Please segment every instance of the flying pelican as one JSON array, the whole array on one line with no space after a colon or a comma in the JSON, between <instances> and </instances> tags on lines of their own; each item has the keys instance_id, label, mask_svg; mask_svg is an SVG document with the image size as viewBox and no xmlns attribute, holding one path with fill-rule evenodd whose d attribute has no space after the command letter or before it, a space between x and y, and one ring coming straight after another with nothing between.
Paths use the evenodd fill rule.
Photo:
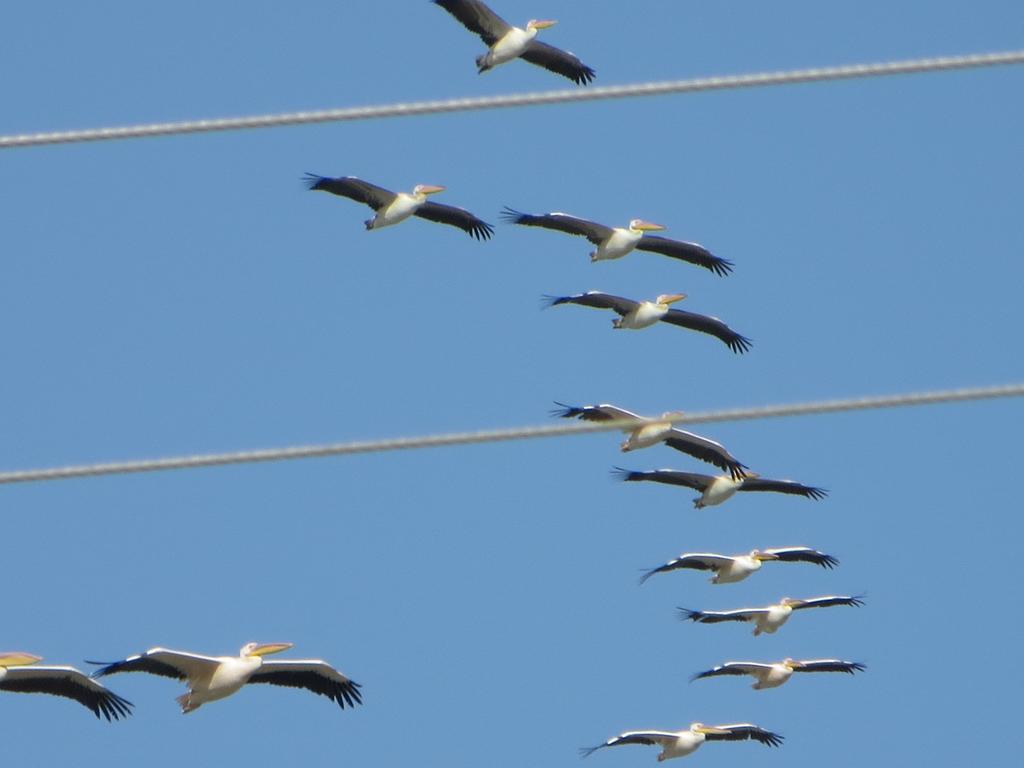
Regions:
<instances>
[{"instance_id":1,"label":"flying pelican","mask_svg":"<svg viewBox=\"0 0 1024 768\"><path fill-rule=\"evenodd\" d=\"M834 557L807 547L788 547L761 550L755 549L748 554L733 556L709 553L690 553L682 554L662 565L646 572L640 579L641 584L653 575L681 569L689 569L711 571L715 574L710 580L713 584L735 583L743 580L761 568L763 563L769 561L792 562L805 562L815 564L827 569L833 569L840 562Z\"/></svg>"},{"instance_id":2,"label":"flying pelican","mask_svg":"<svg viewBox=\"0 0 1024 768\"><path fill-rule=\"evenodd\" d=\"M92 711L97 718L104 717L108 721L131 715L131 703L115 694L80 671L70 666L36 666L42 657L20 652L0 652L0 690L23 693L41 693L59 696L75 700Z\"/></svg>"},{"instance_id":3,"label":"flying pelican","mask_svg":"<svg viewBox=\"0 0 1024 768\"><path fill-rule=\"evenodd\" d=\"M622 430L630 435L620 446L623 452L650 446L663 441L670 447L729 471L734 477L739 478L745 474L746 467L732 456L721 444L693 433L674 427L670 419L681 417L679 412L667 412L661 416L662 421L648 419L610 404L571 406L555 401L560 408L552 411L552 415L564 418L579 418L586 421L602 421L619 420L636 422L636 426L625 426Z\"/></svg>"},{"instance_id":4,"label":"flying pelican","mask_svg":"<svg viewBox=\"0 0 1024 768\"><path fill-rule=\"evenodd\" d=\"M751 621L755 623L754 635L775 633L788 619L791 613L795 610L810 608L820 608L840 605L857 607L863 605L862 596L822 596L813 598L797 599L785 597L775 604L764 607L739 609L728 611L697 611L679 607L680 619L704 623L715 623L733 621Z\"/></svg>"},{"instance_id":5,"label":"flying pelican","mask_svg":"<svg viewBox=\"0 0 1024 768\"><path fill-rule=\"evenodd\" d=\"M751 675L757 680L751 687L756 690L778 687L788 681L794 672L838 672L852 674L866 669L865 664L835 659L795 660L790 657L778 662L768 663L737 661L731 661L695 675L690 681L704 678L731 675Z\"/></svg>"},{"instance_id":6,"label":"flying pelican","mask_svg":"<svg viewBox=\"0 0 1024 768\"><path fill-rule=\"evenodd\" d=\"M193 711L205 703L224 698L236 692L248 683L266 683L283 686L303 688L332 699L343 709L361 703L360 686L322 660L303 659L299 660L267 661L261 657L292 648L292 643L250 643L243 646L238 656L214 657L156 647L140 654L101 667L93 676L98 677L123 672L142 672L187 681L190 690L176 699L184 714Z\"/></svg>"},{"instance_id":7,"label":"flying pelican","mask_svg":"<svg viewBox=\"0 0 1024 768\"><path fill-rule=\"evenodd\" d=\"M617 467L612 471L624 481L649 481L692 488L702 493L692 502L697 509L720 504L732 497L738 491L766 491L803 496L807 498L818 500L829 494L825 489L803 485L790 480L776 480L761 478L757 473L749 472L738 479L728 475L714 476L663 469L651 471L629 471Z\"/></svg>"},{"instance_id":8,"label":"flying pelican","mask_svg":"<svg viewBox=\"0 0 1024 768\"><path fill-rule=\"evenodd\" d=\"M670 308L671 304L686 298L686 294L661 294L653 301L637 301L597 291L590 291L568 296L544 296L547 307L567 303L615 311L620 316L612 321L613 329L643 329L660 321L717 337L735 353L745 353L750 347L752 341L733 330L718 318Z\"/></svg>"},{"instance_id":9,"label":"flying pelican","mask_svg":"<svg viewBox=\"0 0 1024 768\"><path fill-rule=\"evenodd\" d=\"M584 64L573 54L535 40L538 32L557 24L554 20L530 20L524 29L512 26L497 15L486 5L478 0L432 0L449 13L470 31L480 36L490 50L476 59L479 74L518 57L565 77L580 85L586 85L594 79L595 71Z\"/></svg>"},{"instance_id":10,"label":"flying pelican","mask_svg":"<svg viewBox=\"0 0 1024 768\"><path fill-rule=\"evenodd\" d=\"M309 189L324 191L364 203L376 212L374 217L364 222L367 231L396 224L414 215L435 222L456 226L478 240L489 240L493 233L493 227L467 211L457 207L428 202L427 196L443 191L446 187L419 184L409 193L396 193L352 176L331 178L308 173L304 177Z\"/></svg>"},{"instance_id":11,"label":"flying pelican","mask_svg":"<svg viewBox=\"0 0 1024 768\"><path fill-rule=\"evenodd\" d=\"M681 731L630 731L611 738L605 742L594 747L580 749L582 757L586 757L601 748L629 744L658 745L663 749L657 758L658 761L689 755L695 751L706 741L736 741L753 739L769 747L779 747L785 737L748 723L707 726L699 722L691 724L689 728Z\"/></svg>"},{"instance_id":12,"label":"flying pelican","mask_svg":"<svg viewBox=\"0 0 1024 768\"><path fill-rule=\"evenodd\" d=\"M716 256L699 244L671 239L648 233L666 229L661 225L639 219L632 219L627 227L614 228L559 212L535 215L522 213L506 206L501 215L504 221L519 225L540 227L585 237L598 248L590 254L591 261L605 260L621 258L634 249L656 253L682 260L709 270L720 276L727 276L733 269L732 262Z\"/></svg>"}]
</instances>

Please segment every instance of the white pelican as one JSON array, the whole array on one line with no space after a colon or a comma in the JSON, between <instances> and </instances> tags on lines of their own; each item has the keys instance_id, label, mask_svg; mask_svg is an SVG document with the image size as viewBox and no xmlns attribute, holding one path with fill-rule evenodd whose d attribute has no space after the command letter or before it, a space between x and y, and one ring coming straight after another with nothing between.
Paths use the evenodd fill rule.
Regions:
<instances>
[{"instance_id":1,"label":"white pelican","mask_svg":"<svg viewBox=\"0 0 1024 768\"><path fill-rule=\"evenodd\" d=\"M338 177L332 178L306 173L305 180L309 189L324 191L366 204L377 213L374 217L364 222L367 231L396 224L414 215L435 222L456 226L478 240L487 240L493 235L493 227L464 209L427 201L427 196L443 191L446 187L419 184L409 193L396 193L354 177Z\"/></svg>"},{"instance_id":2,"label":"white pelican","mask_svg":"<svg viewBox=\"0 0 1024 768\"><path fill-rule=\"evenodd\" d=\"M746 608L727 611L697 611L679 607L680 619L703 623L714 623L734 621L750 621L756 623L753 632L755 636L765 633L770 634L776 632L788 619L794 610L835 606L851 606L858 607L863 605L862 596L822 596L813 598L797 599L783 597L777 604L756 608Z\"/></svg>"},{"instance_id":3,"label":"white pelican","mask_svg":"<svg viewBox=\"0 0 1024 768\"><path fill-rule=\"evenodd\" d=\"M631 220L628 226L615 228L559 212L536 215L522 213L506 206L501 215L505 221L526 226L540 227L585 237L598 248L590 254L591 261L621 258L633 250L653 252L682 260L709 270L720 276L727 276L733 269L732 262L714 255L698 243L675 240L648 233L663 230L665 226L638 219Z\"/></svg>"},{"instance_id":4,"label":"white pelican","mask_svg":"<svg viewBox=\"0 0 1024 768\"><path fill-rule=\"evenodd\" d=\"M131 703L115 694L80 671L70 666L37 666L41 658L32 654L17 652L0 652L0 691L50 694L75 700L91 710L98 719L102 716L108 721L131 715Z\"/></svg>"},{"instance_id":5,"label":"white pelican","mask_svg":"<svg viewBox=\"0 0 1024 768\"><path fill-rule=\"evenodd\" d=\"M598 746L580 749L583 758L602 748L627 744L658 745L663 749L656 759L660 762L669 759L689 755L695 751L706 741L736 741L753 739L769 747L779 747L785 737L748 723L707 726L701 723L692 723L689 728L681 731L630 731L611 738Z\"/></svg>"},{"instance_id":6,"label":"white pelican","mask_svg":"<svg viewBox=\"0 0 1024 768\"><path fill-rule=\"evenodd\" d=\"M564 418L577 418L587 421L601 421L620 420L636 422L636 426L625 426L622 430L630 435L619 447L625 452L650 446L663 441L670 447L726 470L738 478L744 476L746 467L732 456L721 444L693 433L674 427L670 419L680 417L679 412L667 412L660 417L663 421L648 419L610 404L571 406L555 401L560 408L552 411L553 415Z\"/></svg>"},{"instance_id":7,"label":"white pelican","mask_svg":"<svg viewBox=\"0 0 1024 768\"><path fill-rule=\"evenodd\" d=\"M803 496L807 498L818 500L828 495L828 490L804 485L790 480L774 480L759 477L758 473L748 472L738 479L728 475L714 476L663 469L651 471L629 471L617 467L612 471L626 481L649 481L692 488L701 492L701 496L693 500L695 508L718 505L729 499L738 491L766 491Z\"/></svg>"},{"instance_id":8,"label":"white pelican","mask_svg":"<svg viewBox=\"0 0 1024 768\"><path fill-rule=\"evenodd\" d=\"M205 703L224 698L236 692L248 683L262 683L306 689L334 700L342 709L361 703L360 686L322 660L303 659L299 660L267 661L261 657L292 648L292 643L273 643L261 644L252 642L243 646L238 656L215 657L155 647L141 654L103 666L93 676L98 677L123 672L142 672L187 681L190 690L176 699L184 714L193 711Z\"/></svg>"},{"instance_id":9,"label":"white pelican","mask_svg":"<svg viewBox=\"0 0 1024 768\"><path fill-rule=\"evenodd\" d=\"M778 687L788 681L794 672L838 672L852 674L866 669L865 664L835 659L794 660L790 657L778 662L768 663L737 661L731 661L695 675L690 681L704 678L731 675L751 675L757 680L751 687L756 690Z\"/></svg>"},{"instance_id":10,"label":"white pelican","mask_svg":"<svg viewBox=\"0 0 1024 768\"><path fill-rule=\"evenodd\" d=\"M682 554L662 565L646 572L640 579L641 584L653 575L681 569L689 569L711 571L715 574L710 580L713 584L735 583L743 580L761 568L763 563L771 561L790 562L805 562L815 564L827 569L833 569L840 562L834 557L807 547L788 547L761 550L755 549L748 554L733 556L709 553L690 553Z\"/></svg>"},{"instance_id":11,"label":"white pelican","mask_svg":"<svg viewBox=\"0 0 1024 768\"><path fill-rule=\"evenodd\" d=\"M563 76L581 86L591 82L595 75L594 70L584 64L573 54L535 40L538 32L557 24L554 20L530 20L524 29L512 26L502 19L480 0L432 0L448 12L470 31L478 35L490 49L476 59L479 74L518 57Z\"/></svg>"},{"instance_id":12,"label":"white pelican","mask_svg":"<svg viewBox=\"0 0 1024 768\"><path fill-rule=\"evenodd\" d=\"M744 353L750 348L751 340L736 332L718 318L670 308L671 304L686 298L686 294L661 294L653 301L637 301L597 291L590 291L568 296L544 296L546 306L554 306L567 303L603 309L611 309L620 316L612 321L613 329L643 329L660 321L716 337L724 343L735 353Z\"/></svg>"}]
</instances>

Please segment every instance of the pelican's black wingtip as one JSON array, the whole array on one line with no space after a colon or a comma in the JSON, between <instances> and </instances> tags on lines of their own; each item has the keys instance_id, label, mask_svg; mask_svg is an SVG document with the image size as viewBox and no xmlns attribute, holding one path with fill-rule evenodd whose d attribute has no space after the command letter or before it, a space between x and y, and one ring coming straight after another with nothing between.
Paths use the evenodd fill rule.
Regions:
<instances>
[{"instance_id":1,"label":"pelican's black wingtip","mask_svg":"<svg viewBox=\"0 0 1024 768\"><path fill-rule=\"evenodd\" d=\"M585 86L590 84L596 78L596 72L593 68L583 65L571 79L578 85Z\"/></svg>"},{"instance_id":2,"label":"pelican's black wingtip","mask_svg":"<svg viewBox=\"0 0 1024 768\"><path fill-rule=\"evenodd\" d=\"M329 180L330 178L309 172L307 172L302 176L302 181L308 190L316 190L321 189L324 182Z\"/></svg>"},{"instance_id":3,"label":"pelican's black wingtip","mask_svg":"<svg viewBox=\"0 0 1024 768\"><path fill-rule=\"evenodd\" d=\"M472 237L480 241L485 241L491 239L495 231L493 225L482 221L476 221L468 231Z\"/></svg>"},{"instance_id":4,"label":"pelican's black wingtip","mask_svg":"<svg viewBox=\"0 0 1024 768\"><path fill-rule=\"evenodd\" d=\"M752 341L750 338L737 334L727 342L730 350L737 354L742 354L748 352L752 346Z\"/></svg>"},{"instance_id":5,"label":"pelican's black wingtip","mask_svg":"<svg viewBox=\"0 0 1024 768\"><path fill-rule=\"evenodd\" d=\"M499 214L499 217L503 222L513 224L519 224L526 218L526 214L516 210L506 205Z\"/></svg>"},{"instance_id":6,"label":"pelican's black wingtip","mask_svg":"<svg viewBox=\"0 0 1024 768\"><path fill-rule=\"evenodd\" d=\"M565 404L558 401L554 401L555 405L559 407L550 410L549 413L552 417L569 418L573 418L579 416L584 413L584 409L579 407Z\"/></svg>"}]
</instances>

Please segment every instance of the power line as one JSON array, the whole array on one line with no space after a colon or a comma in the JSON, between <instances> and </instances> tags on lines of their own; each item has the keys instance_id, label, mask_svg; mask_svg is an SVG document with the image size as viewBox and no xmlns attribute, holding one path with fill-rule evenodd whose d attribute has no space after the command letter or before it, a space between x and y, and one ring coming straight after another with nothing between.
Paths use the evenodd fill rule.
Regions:
<instances>
[{"instance_id":1,"label":"power line","mask_svg":"<svg viewBox=\"0 0 1024 768\"><path fill-rule=\"evenodd\" d=\"M0 484L41 481L226 465L400 450L418 449L593 433L635 427L637 422L620 420L597 423L563 423L550 425L349 442L129 461L15 471L0 473ZM676 423L695 424L770 418L957 402L961 401L1024 396L1024 383L1016 384L793 404L731 409L684 414L669 419Z\"/></svg>"},{"instance_id":2,"label":"power line","mask_svg":"<svg viewBox=\"0 0 1024 768\"><path fill-rule=\"evenodd\" d=\"M849 79L1024 63L1024 50L1010 51L794 70L643 83L470 98L462 98L227 118L219 118L114 127L0 136L0 149L22 147L245 129L265 128L304 124L361 120L574 102L602 100L704 91L760 87L807 82Z\"/></svg>"}]
</instances>

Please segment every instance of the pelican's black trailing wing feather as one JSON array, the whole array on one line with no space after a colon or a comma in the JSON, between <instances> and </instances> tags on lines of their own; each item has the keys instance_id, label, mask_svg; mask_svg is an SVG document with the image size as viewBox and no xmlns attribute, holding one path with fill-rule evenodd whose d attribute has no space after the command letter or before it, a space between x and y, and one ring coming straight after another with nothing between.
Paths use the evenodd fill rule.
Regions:
<instances>
[{"instance_id":1,"label":"pelican's black trailing wing feather","mask_svg":"<svg viewBox=\"0 0 1024 768\"><path fill-rule=\"evenodd\" d=\"M720 276L728 276L732 271L734 266L732 262L716 256L704 247L696 243L676 240L660 236L645 233L636 246L636 250L658 253L669 257L674 258L705 268Z\"/></svg>"},{"instance_id":2,"label":"pelican's black trailing wing feather","mask_svg":"<svg viewBox=\"0 0 1024 768\"><path fill-rule=\"evenodd\" d=\"M453 206L436 203L429 201L420 206L413 215L432 221L458 227L476 239L481 240L489 240L494 232L493 226L475 216L467 210Z\"/></svg>"}]
</instances>

